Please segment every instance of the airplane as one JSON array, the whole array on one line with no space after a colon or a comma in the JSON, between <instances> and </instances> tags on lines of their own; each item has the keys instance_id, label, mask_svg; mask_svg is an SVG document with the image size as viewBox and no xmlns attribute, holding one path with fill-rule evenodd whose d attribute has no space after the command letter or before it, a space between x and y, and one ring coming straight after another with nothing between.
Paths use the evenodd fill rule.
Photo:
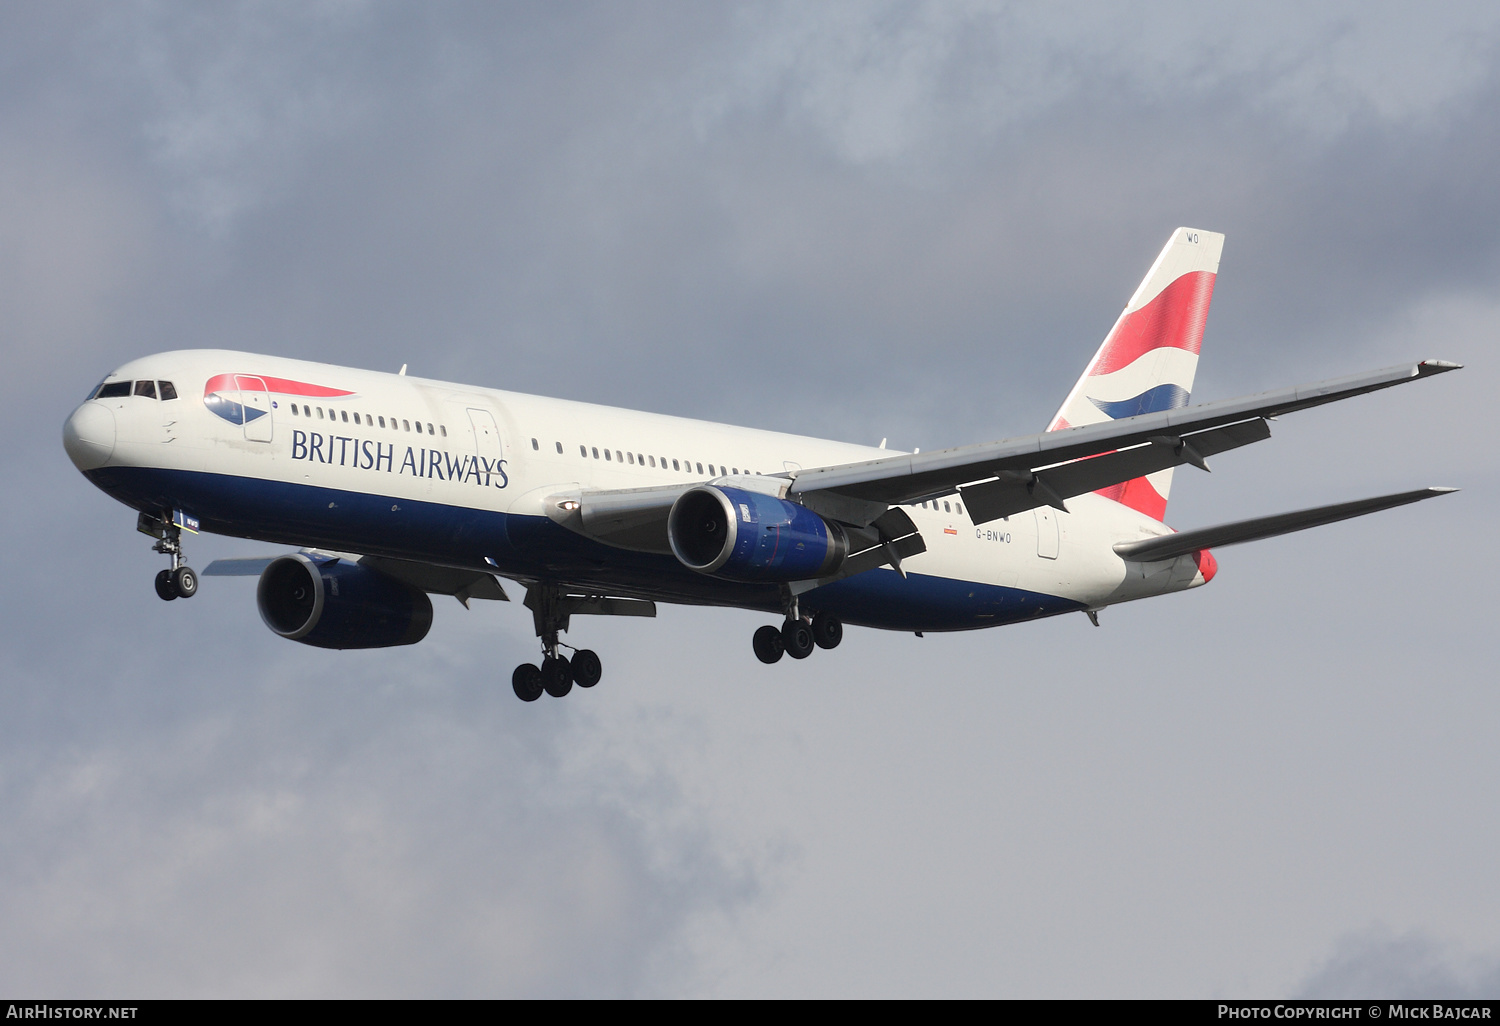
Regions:
<instances>
[{"instance_id":1,"label":"airplane","mask_svg":"<svg viewBox=\"0 0 1500 1026\"><path fill-rule=\"evenodd\" d=\"M419 643L433 623L431 595L509 601L501 577L523 587L543 656L512 673L513 692L527 702L597 685L603 673L598 654L560 641L576 615L655 616L658 602L747 608L781 618L753 632L753 653L765 664L839 646L845 624L915 633L979 629L1080 611L1095 623L1104 607L1202 586L1217 574L1211 549L1302 530L1455 491L1425 488L1179 532L1164 523L1173 470L1269 437L1273 418L1459 368L1435 359L1240 398L1188 405L1224 236L1186 227L1176 229L1044 432L925 453L900 451L418 378L243 352L189 349L135 359L105 376L64 424L64 450L91 484L138 512L137 526L171 562L154 581L160 599L192 598L200 582L184 559L183 536L203 531L300 548L290 554L213 562L208 576L258 576L256 602L264 623L280 637L335 650Z\"/></svg>"}]
</instances>

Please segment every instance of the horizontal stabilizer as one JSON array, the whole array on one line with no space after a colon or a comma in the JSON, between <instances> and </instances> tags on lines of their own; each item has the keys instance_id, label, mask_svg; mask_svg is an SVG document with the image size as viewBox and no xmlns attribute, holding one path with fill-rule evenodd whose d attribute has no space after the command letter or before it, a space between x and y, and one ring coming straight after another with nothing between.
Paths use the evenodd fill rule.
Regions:
<instances>
[{"instance_id":1,"label":"horizontal stabilizer","mask_svg":"<svg viewBox=\"0 0 1500 1026\"><path fill-rule=\"evenodd\" d=\"M1174 558L1209 548L1226 546L1295 532L1344 520L1457 491L1453 488L1432 487L1258 518L1115 545L1113 550L1123 558L1138 562L1149 562Z\"/></svg>"}]
</instances>

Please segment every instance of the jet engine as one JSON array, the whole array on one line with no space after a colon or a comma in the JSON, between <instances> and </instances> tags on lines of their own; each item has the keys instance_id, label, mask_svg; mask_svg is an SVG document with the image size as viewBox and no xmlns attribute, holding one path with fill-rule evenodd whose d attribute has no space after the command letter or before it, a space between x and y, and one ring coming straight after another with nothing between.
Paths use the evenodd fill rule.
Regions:
<instances>
[{"instance_id":1,"label":"jet engine","mask_svg":"<svg viewBox=\"0 0 1500 1026\"><path fill-rule=\"evenodd\" d=\"M844 529L802 506L773 496L731 487L706 485L691 488L676 499L668 518L668 539L674 555L689 569L731 580L750 582L781 582L820 578L833 574L848 554L848 542Z\"/></svg>"},{"instance_id":2,"label":"jet engine","mask_svg":"<svg viewBox=\"0 0 1500 1026\"><path fill-rule=\"evenodd\" d=\"M427 593L352 562L335 560L321 564L301 552L273 560L261 574L257 589L257 606L266 625L278 635L313 646L332 649L378 648L414 644L424 639L432 623L433 609Z\"/></svg>"}]
</instances>

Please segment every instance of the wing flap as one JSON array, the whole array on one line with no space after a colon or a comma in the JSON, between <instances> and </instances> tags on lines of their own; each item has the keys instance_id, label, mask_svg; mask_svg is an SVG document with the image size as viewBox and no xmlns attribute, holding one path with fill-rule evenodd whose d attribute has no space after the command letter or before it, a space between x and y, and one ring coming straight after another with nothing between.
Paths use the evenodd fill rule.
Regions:
<instances>
[{"instance_id":1,"label":"wing flap","mask_svg":"<svg viewBox=\"0 0 1500 1026\"><path fill-rule=\"evenodd\" d=\"M1174 558L1213 547L1220 547L1287 534L1356 517L1454 492L1454 488L1433 487L1235 522L1138 541L1114 545L1114 552L1126 559L1137 562L1150 562Z\"/></svg>"},{"instance_id":2,"label":"wing flap","mask_svg":"<svg viewBox=\"0 0 1500 1026\"><path fill-rule=\"evenodd\" d=\"M972 522L979 525L1043 505L1053 505L1066 511L1063 500L1189 462L1207 469L1204 458L1271 437L1266 420L1260 418L1182 436L1168 435L1154 436L1143 445L1072 462L1032 473L1008 471L993 481L959 487Z\"/></svg>"},{"instance_id":3,"label":"wing flap","mask_svg":"<svg viewBox=\"0 0 1500 1026\"><path fill-rule=\"evenodd\" d=\"M483 572L387 557L363 556L356 562L377 572L432 594L452 595L464 602L471 598L509 602L509 597L493 575Z\"/></svg>"}]
</instances>

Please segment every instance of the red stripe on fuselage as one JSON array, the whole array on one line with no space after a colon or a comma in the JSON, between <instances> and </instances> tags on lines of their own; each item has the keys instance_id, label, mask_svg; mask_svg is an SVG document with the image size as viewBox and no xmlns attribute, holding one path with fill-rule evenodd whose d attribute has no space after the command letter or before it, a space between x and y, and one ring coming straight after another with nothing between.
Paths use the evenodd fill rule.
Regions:
<instances>
[{"instance_id":1,"label":"red stripe on fuselage","mask_svg":"<svg viewBox=\"0 0 1500 1026\"><path fill-rule=\"evenodd\" d=\"M302 396L316 398L332 398L353 395L351 391L269 376L242 373L238 374L219 374L209 379L205 386L204 395L214 392L240 389L235 378L257 378L265 383L268 391L280 394Z\"/></svg>"},{"instance_id":2,"label":"red stripe on fuselage","mask_svg":"<svg viewBox=\"0 0 1500 1026\"><path fill-rule=\"evenodd\" d=\"M1206 271L1193 271L1180 276L1145 306L1123 317L1100 350L1097 363L1088 370L1091 376L1107 374L1127 366L1149 351L1165 347L1178 348L1195 354L1199 354L1216 275Z\"/></svg>"}]
</instances>

